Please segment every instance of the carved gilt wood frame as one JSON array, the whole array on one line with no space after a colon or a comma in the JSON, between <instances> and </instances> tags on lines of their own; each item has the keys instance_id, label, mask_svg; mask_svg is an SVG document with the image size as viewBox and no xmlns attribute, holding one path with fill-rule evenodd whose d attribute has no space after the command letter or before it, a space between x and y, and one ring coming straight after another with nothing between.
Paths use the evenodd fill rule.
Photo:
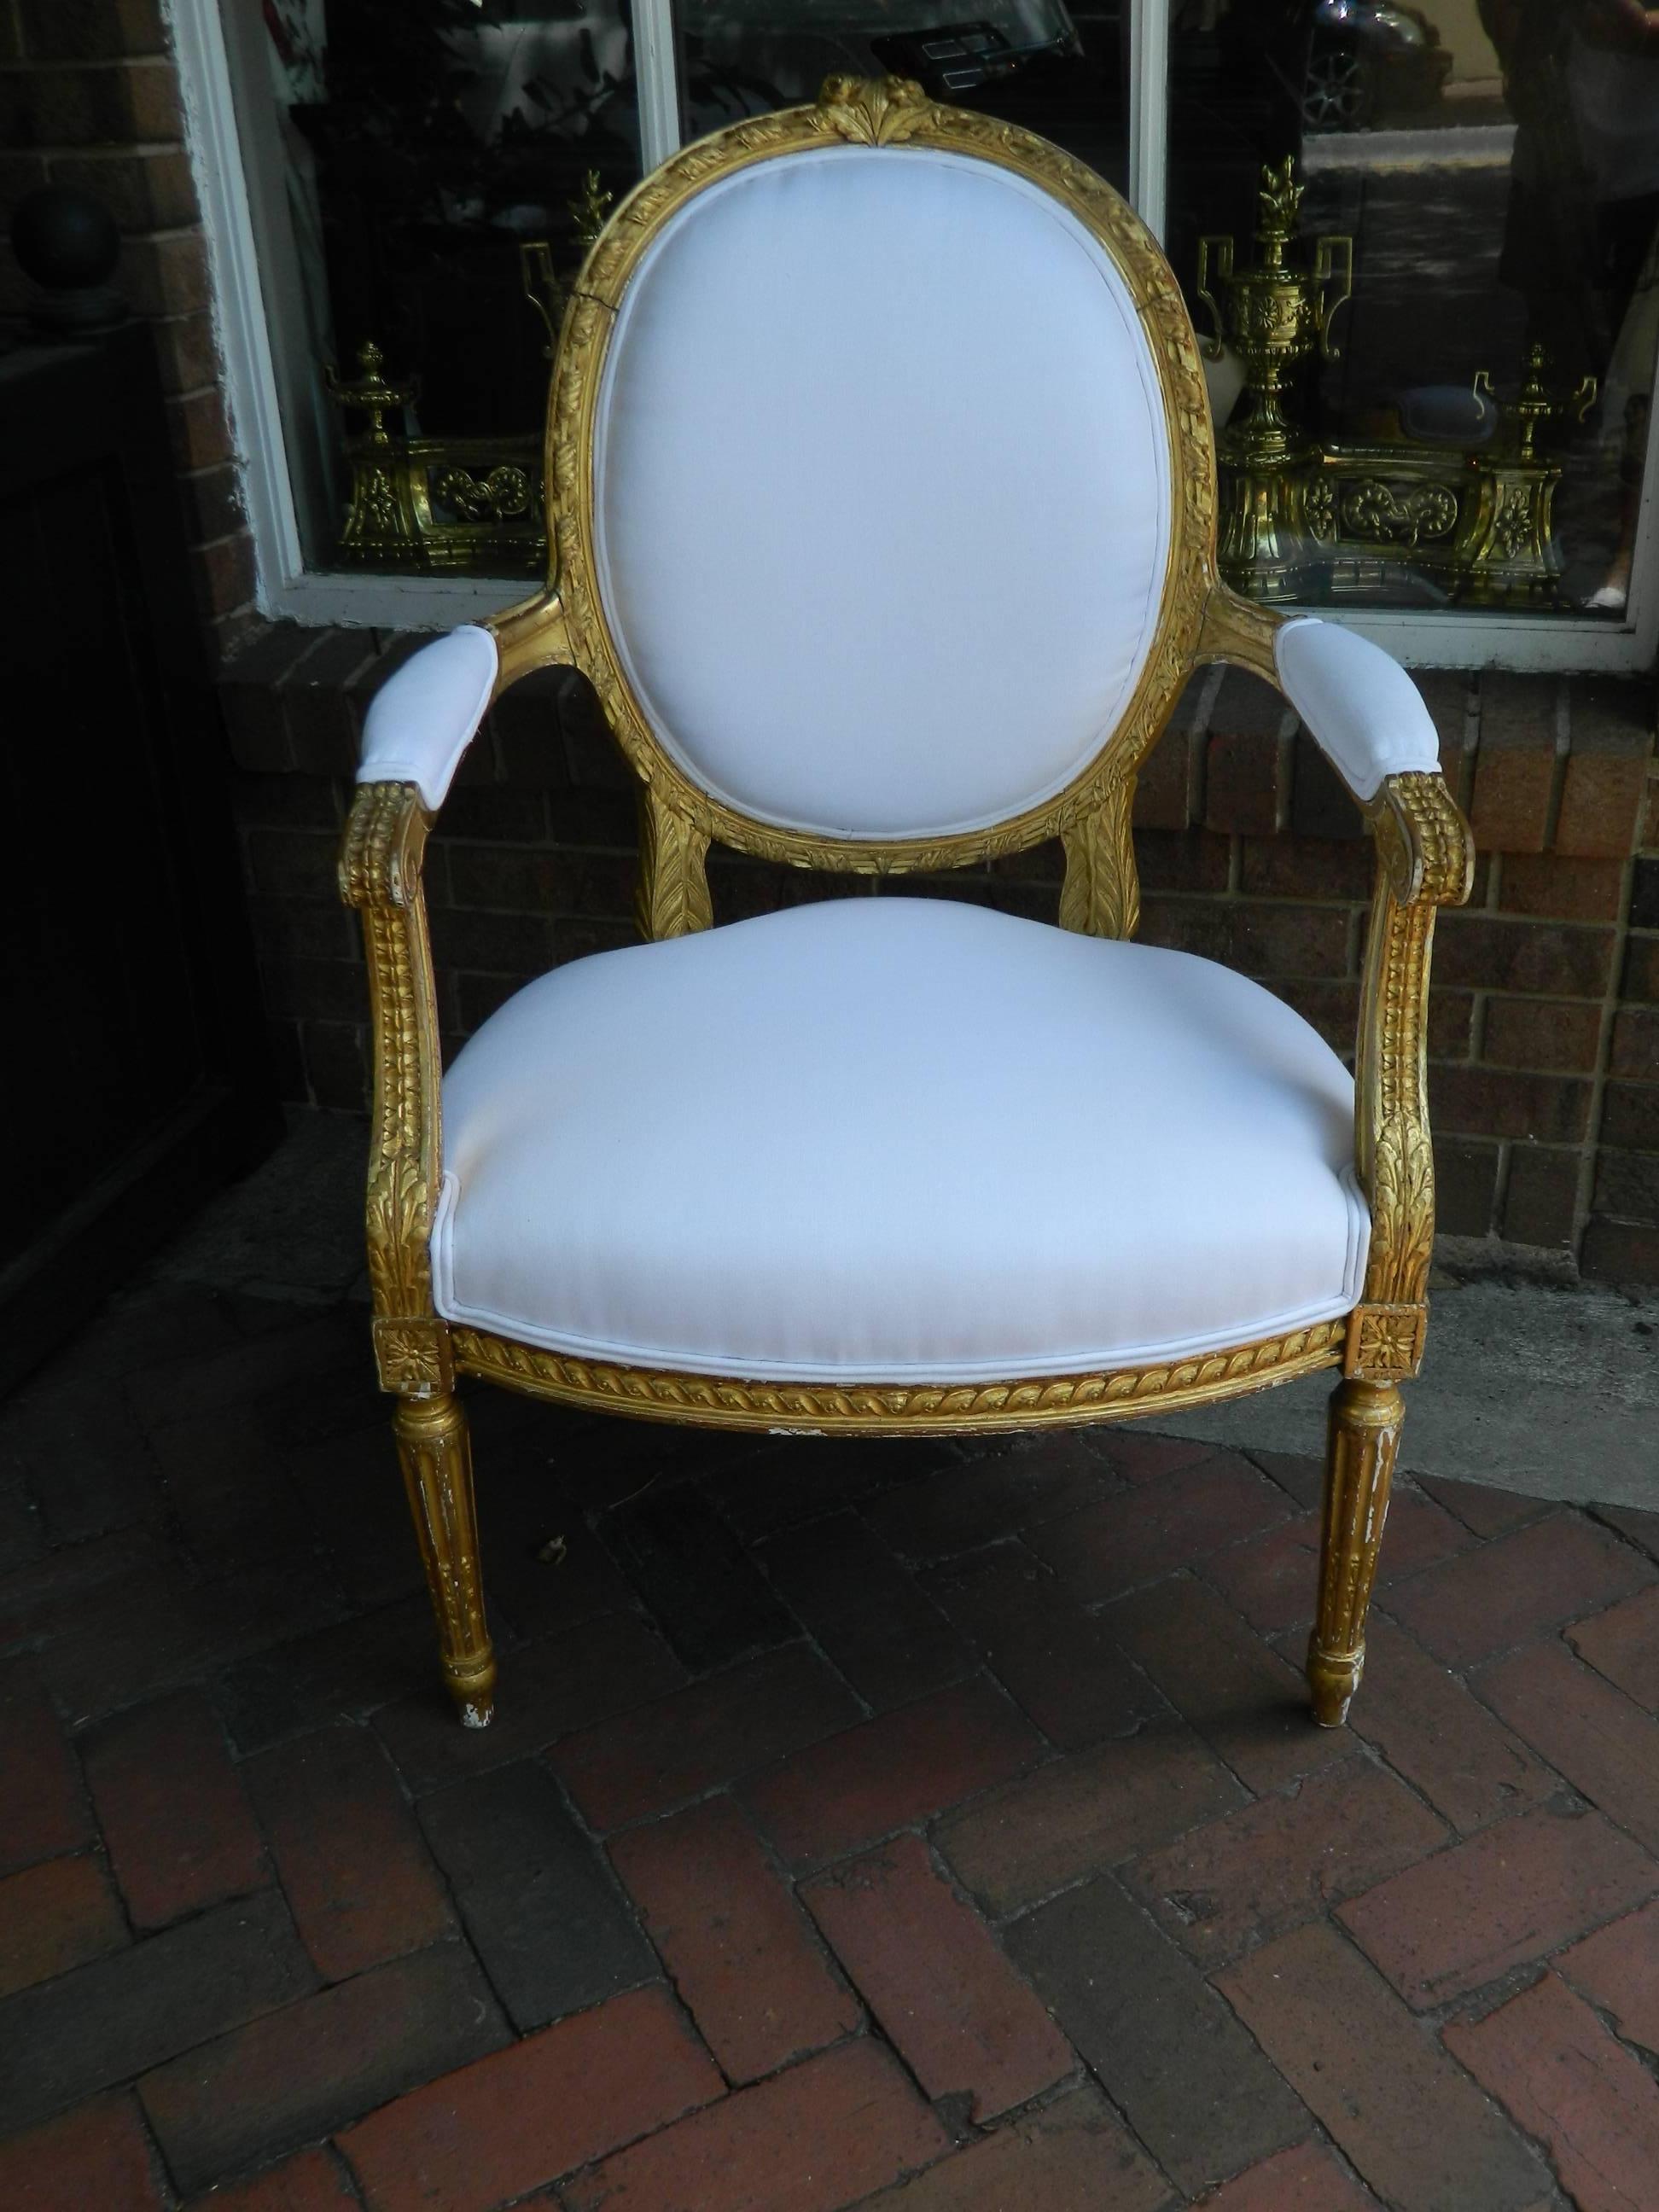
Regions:
<instances>
[{"instance_id":1,"label":"carved gilt wood frame","mask_svg":"<svg viewBox=\"0 0 1659 2212\"><path fill-rule=\"evenodd\" d=\"M1059 919L1068 928L1113 938L1133 933L1139 904L1129 821L1135 775L1195 665L1225 659L1277 682L1271 615L1229 592L1216 574L1214 446L1197 346L1179 289L1152 236L1103 179L1044 141L992 118L933 105L914 84L830 79L815 106L752 118L683 150L624 199L589 255L565 314L547 426L551 575L544 591L490 622L501 659L495 696L535 668L570 665L592 680L642 792L639 923L652 939L708 927L713 918L703 861L712 840L799 867L884 872L963 866L1058 836L1066 856ZM615 314L630 276L662 225L696 192L750 164L834 143L940 147L1004 167L1053 194L1103 244L1123 274L1152 343L1170 442L1174 510L1160 625L1129 706L1097 757L1059 796L987 830L925 841L837 841L757 823L695 785L656 738L626 680L592 583L591 456L594 407ZM1434 907L1467 896L1471 862L1466 826L1437 775L1391 777L1367 811L1379 858L1358 1051L1358 1165L1374 1218L1364 1300L1348 1318L1187 1360L1098 1374L957 1387L757 1383L583 1361L442 1321L433 1304L428 1247L439 1178L441 1060L420 867L430 818L413 783L368 784L359 790L341 866L343 895L362 912L374 1017L374 1107L368 1220L376 1354L382 1386L409 1401L448 1394L457 1372L471 1372L541 1397L653 1419L740 1428L896 1434L1012 1429L1124 1418L1242 1394L1326 1367L1374 1385L1413 1373L1420 1357L1434 1199L1422 1061Z\"/></svg>"}]
</instances>

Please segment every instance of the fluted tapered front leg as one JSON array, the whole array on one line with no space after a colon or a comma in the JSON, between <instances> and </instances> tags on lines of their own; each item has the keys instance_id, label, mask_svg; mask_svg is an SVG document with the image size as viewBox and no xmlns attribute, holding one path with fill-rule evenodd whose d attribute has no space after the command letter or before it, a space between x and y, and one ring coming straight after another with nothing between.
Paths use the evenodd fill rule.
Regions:
<instances>
[{"instance_id":1,"label":"fluted tapered front leg","mask_svg":"<svg viewBox=\"0 0 1659 2212\"><path fill-rule=\"evenodd\" d=\"M438 1626L442 1673L466 1726L485 1727L492 1716L496 1668L483 1607L468 1429L465 1414L453 1395L440 1391L426 1398L402 1398L394 1414L394 1427L411 1511Z\"/></svg>"},{"instance_id":2,"label":"fluted tapered front leg","mask_svg":"<svg viewBox=\"0 0 1659 2212\"><path fill-rule=\"evenodd\" d=\"M1401 1395L1393 1382L1349 1378L1339 1384L1331 1399L1317 1614L1309 1650L1308 1674L1315 1718L1322 1726L1341 1726L1364 1670L1365 1625L1403 1418Z\"/></svg>"}]
</instances>

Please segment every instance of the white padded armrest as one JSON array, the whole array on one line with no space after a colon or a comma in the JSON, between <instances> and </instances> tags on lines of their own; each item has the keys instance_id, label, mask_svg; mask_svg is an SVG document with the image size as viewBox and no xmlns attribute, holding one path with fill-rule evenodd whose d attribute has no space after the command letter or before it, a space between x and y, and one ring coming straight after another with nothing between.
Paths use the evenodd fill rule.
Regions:
<instances>
[{"instance_id":1,"label":"white padded armrest","mask_svg":"<svg viewBox=\"0 0 1659 2212\"><path fill-rule=\"evenodd\" d=\"M464 625L415 653L374 695L366 719L358 782L408 781L417 784L427 808L435 811L441 804L462 756L477 731L492 693L498 669L497 649L492 634L479 625Z\"/></svg>"},{"instance_id":2,"label":"white padded armrest","mask_svg":"<svg viewBox=\"0 0 1659 2212\"><path fill-rule=\"evenodd\" d=\"M1388 775L1439 770L1438 736L1418 689L1407 672L1384 649L1357 634L1312 617L1285 622L1274 635L1276 665L1284 692L1327 757L1358 800L1370 799Z\"/></svg>"}]
</instances>

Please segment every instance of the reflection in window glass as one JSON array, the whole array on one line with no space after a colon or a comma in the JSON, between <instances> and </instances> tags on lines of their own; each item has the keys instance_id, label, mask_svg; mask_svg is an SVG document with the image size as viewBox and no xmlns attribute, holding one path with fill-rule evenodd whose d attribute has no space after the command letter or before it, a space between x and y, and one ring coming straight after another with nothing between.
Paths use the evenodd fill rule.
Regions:
<instances>
[{"instance_id":1,"label":"reflection in window glass","mask_svg":"<svg viewBox=\"0 0 1659 2212\"><path fill-rule=\"evenodd\" d=\"M339 543L312 550L374 567L533 572L539 562L538 440L545 405L548 330L525 291L524 245L545 240L554 287L580 262L583 227L636 181L641 169L633 33L624 0L265 0L264 16L289 201L314 349L336 368L336 412L344 463L338 474Z\"/></svg>"},{"instance_id":2,"label":"reflection in window glass","mask_svg":"<svg viewBox=\"0 0 1659 2212\"><path fill-rule=\"evenodd\" d=\"M1431 9L1373 0L1178 0L1172 15L1169 248L1202 331L1214 327L1199 272L1225 331L1225 352L1208 364L1224 459L1224 558L1231 580L1256 596L1386 606L1624 614L1659 329L1659 11L1641 0L1433 0ZM1279 172L1267 201L1260 198L1264 164ZM1340 301L1351 254L1352 299Z\"/></svg>"},{"instance_id":3,"label":"reflection in window glass","mask_svg":"<svg viewBox=\"0 0 1659 2212\"><path fill-rule=\"evenodd\" d=\"M686 136L699 136L740 116L812 100L826 75L896 75L917 81L934 97L1024 125L1053 140L1123 187L1127 143L1124 65L1119 0L680 0Z\"/></svg>"}]
</instances>

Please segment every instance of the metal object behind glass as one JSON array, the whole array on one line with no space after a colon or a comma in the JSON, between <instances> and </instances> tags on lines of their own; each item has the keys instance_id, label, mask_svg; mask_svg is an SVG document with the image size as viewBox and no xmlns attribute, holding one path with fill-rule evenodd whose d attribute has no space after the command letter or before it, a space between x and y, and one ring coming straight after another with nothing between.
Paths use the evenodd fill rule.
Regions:
<instances>
[{"instance_id":1,"label":"metal object behind glass","mask_svg":"<svg viewBox=\"0 0 1659 2212\"><path fill-rule=\"evenodd\" d=\"M343 448L352 475L337 549L340 559L354 566L400 571L534 576L546 566L547 536L543 493L543 441L539 432L495 437L410 437L402 427L405 412L420 397L417 374L394 385L385 379L383 349L371 339L358 349L356 379L343 380L331 365L325 369L329 394L344 417L365 417L366 428L346 435ZM568 293L556 270L551 244L545 239L527 240L520 247L521 291L547 332L544 356L551 361ZM590 170L580 195L568 204L573 234L584 251L599 237L613 197Z\"/></svg>"},{"instance_id":2,"label":"metal object behind glass","mask_svg":"<svg viewBox=\"0 0 1659 2212\"><path fill-rule=\"evenodd\" d=\"M1595 379L1585 378L1571 392L1553 391L1543 346L1530 348L1515 398L1498 403L1489 370L1477 375L1471 396L1476 411L1497 425L1488 443L1463 451L1397 434L1365 442L1322 438L1300 418L1297 391L1315 358L1335 358L1331 323L1352 293L1352 239L1320 235L1305 265L1297 265L1296 223L1302 196L1290 159L1262 169L1255 265L1239 271L1231 236L1200 240L1195 289L1216 325L1206 353L1218 360L1230 344L1244 364L1245 385L1237 411L1218 436L1221 490L1219 561L1227 582L1256 599L1315 601L1378 592L1405 569L1431 582L1449 602L1473 607L1548 609L1570 605L1559 585L1565 567L1553 523L1561 464L1538 448L1540 429L1569 416L1581 422L1597 396Z\"/></svg>"}]
</instances>

